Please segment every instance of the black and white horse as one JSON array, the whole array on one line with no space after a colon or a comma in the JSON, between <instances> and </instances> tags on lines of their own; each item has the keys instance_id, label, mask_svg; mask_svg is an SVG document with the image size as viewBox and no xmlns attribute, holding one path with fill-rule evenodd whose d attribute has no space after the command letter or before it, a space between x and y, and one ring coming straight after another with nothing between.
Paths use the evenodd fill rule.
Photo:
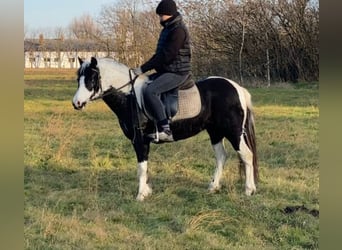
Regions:
<instances>
[{"instance_id":1,"label":"black and white horse","mask_svg":"<svg viewBox=\"0 0 342 250\"><path fill-rule=\"evenodd\" d=\"M251 195L256 192L256 182L258 178L258 172L253 113L252 109L251 96L247 90L231 80L220 77L209 77L196 83L201 97L202 107L200 113L196 117L172 122L171 127L175 141L188 138L197 134L204 129L208 132L216 159L216 169L209 187L209 191L214 192L220 189L220 181L227 156L224 144L224 138L228 139L233 147L237 152L245 174L245 195ZM86 104L97 99L101 98L117 116L121 127L126 137L131 140L136 153L138 164L138 177L139 185L137 199L141 201L153 192L148 182L147 165L151 140L145 140L140 134L150 133L154 128L154 124L146 118L139 107L140 103L137 97L141 95L143 85L148 80L148 76L142 75L135 80L133 95L131 86L127 84L130 80L128 67L108 58L97 58L92 57L90 61L79 60L80 64L78 71L78 88L73 98L73 105L75 109L80 110L84 108ZM140 123L136 124L138 116Z\"/></svg>"}]
</instances>

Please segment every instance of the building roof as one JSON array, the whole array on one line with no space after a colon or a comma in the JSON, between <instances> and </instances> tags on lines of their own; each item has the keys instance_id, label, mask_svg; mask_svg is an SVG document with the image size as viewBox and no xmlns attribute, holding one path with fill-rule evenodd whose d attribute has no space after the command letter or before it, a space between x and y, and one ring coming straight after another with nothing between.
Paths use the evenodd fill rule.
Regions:
<instances>
[{"instance_id":1,"label":"building roof","mask_svg":"<svg viewBox=\"0 0 342 250\"><path fill-rule=\"evenodd\" d=\"M89 40L85 40L67 39L63 40L59 39L44 39L42 43L39 42L39 39L25 39L24 42L24 52L33 51L90 51L88 52L96 51L107 51L107 48L102 44Z\"/></svg>"}]
</instances>

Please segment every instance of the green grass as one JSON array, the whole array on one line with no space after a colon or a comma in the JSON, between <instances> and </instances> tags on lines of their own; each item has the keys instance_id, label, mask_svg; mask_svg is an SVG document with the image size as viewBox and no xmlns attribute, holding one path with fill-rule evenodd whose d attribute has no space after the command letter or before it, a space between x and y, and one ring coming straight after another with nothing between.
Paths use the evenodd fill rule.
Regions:
<instances>
[{"instance_id":1,"label":"green grass","mask_svg":"<svg viewBox=\"0 0 342 250\"><path fill-rule=\"evenodd\" d=\"M318 89L302 85L298 88L293 86L250 89L255 107L260 177L256 195L247 198L243 193L243 183L238 172L238 159L231 146L226 142L229 155L222 182L224 188L217 194L208 194L207 189L214 167L214 156L209 139L205 132L187 140L170 144L151 146L149 173L153 186L153 194L142 203L135 201L137 189L137 174L135 154L129 140L125 138L118 125L117 119L101 101L88 105L84 112L73 111L71 100L76 89L75 71L45 71L25 71L24 129L24 185L25 191L24 232L24 245L26 249L318 249L319 229L319 219L302 211L291 214L282 213L285 206L304 205L310 209L319 209L318 126Z\"/></svg>"}]
</instances>

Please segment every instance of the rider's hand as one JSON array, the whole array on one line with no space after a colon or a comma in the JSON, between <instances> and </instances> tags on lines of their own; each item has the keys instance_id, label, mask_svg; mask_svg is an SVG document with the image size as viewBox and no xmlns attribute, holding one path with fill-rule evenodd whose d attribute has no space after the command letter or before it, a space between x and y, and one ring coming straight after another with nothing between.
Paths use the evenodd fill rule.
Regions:
<instances>
[{"instance_id":1,"label":"rider's hand","mask_svg":"<svg viewBox=\"0 0 342 250\"><path fill-rule=\"evenodd\" d=\"M134 74L138 76L142 74L143 73L140 67L136 68L134 68L133 71Z\"/></svg>"}]
</instances>

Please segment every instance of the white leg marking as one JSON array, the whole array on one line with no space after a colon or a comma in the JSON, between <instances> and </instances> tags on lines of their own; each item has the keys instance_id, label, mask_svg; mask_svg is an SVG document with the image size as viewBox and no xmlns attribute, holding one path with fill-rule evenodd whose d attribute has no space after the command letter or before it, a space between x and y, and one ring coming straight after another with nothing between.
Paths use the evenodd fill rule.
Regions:
<instances>
[{"instance_id":1,"label":"white leg marking","mask_svg":"<svg viewBox=\"0 0 342 250\"><path fill-rule=\"evenodd\" d=\"M209 192L213 192L217 191L221 188L220 183L220 181L222 174L225 162L226 162L227 155L226 151L224 147L223 140L222 141L214 145L213 144L214 153L215 151L216 163L216 168L212 181L209 185Z\"/></svg>"},{"instance_id":2,"label":"white leg marking","mask_svg":"<svg viewBox=\"0 0 342 250\"><path fill-rule=\"evenodd\" d=\"M240 145L240 149L238 152L239 156L241 159L245 167L246 180L245 187L245 192L248 197L256 192L256 187L254 181L253 162L253 154L250 150L245 142L243 135L241 135Z\"/></svg>"},{"instance_id":3,"label":"white leg marking","mask_svg":"<svg viewBox=\"0 0 342 250\"><path fill-rule=\"evenodd\" d=\"M148 176L147 175L147 161L143 161L138 163L138 175L139 187L138 194L136 199L139 201L143 201L145 197L146 197L152 193L152 189L151 188L147 183Z\"/></svg>"}]
</instances>

